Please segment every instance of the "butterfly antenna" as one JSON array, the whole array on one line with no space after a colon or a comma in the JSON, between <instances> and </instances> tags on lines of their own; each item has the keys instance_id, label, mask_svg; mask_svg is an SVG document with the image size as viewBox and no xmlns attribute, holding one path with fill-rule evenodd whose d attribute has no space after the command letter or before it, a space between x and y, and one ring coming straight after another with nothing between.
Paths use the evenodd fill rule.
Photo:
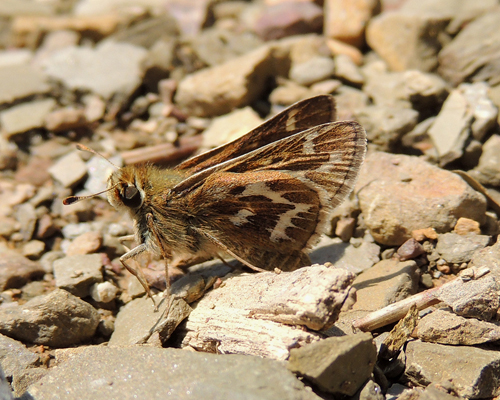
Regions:
<instances>
[{"instance_id":1,"label":"butterfly antenna","mask_svg":"<svg viewBox=\"0 0 500 400\"><path fill-rule=\"evenodd\" d=\"M103 193L105 193L111 190L112 190L118 186L118 184L115 185L107 189L97 193L91 195L81 196L70 196L64 199L63 202L64 205L69 205L74 204L82 200L93 198Z\"/></svg>"},{"instance_id":2,"label":"butterfly antenna","mask_svg":"<svg viewBox=\"0 0 500 400\"><path fill-rule=\"evenodd\" d=\"M104 159L113 166L118 169L120 169L120 168L103 155L95 150L88 147L84 145L78 143L77 145L76 143L76 148L81 151L84 151L89 152L95 155L99 156Z\"/></svg>"}]
</instances>

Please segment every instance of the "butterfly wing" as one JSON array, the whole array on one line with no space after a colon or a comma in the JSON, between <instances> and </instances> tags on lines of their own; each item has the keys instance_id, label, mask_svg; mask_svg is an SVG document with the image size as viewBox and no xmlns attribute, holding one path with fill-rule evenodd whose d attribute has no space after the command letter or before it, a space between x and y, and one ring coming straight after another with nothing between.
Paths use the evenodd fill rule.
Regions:
<instances>
[{"instance_id":1,"label":"butterfly wing","mask_svg":"<svg viewBox=\"0 0 500 400\"><path fill-rule=\"evenodd\" d=\"M327 123L335 120L335 101L332 95L321 95L301 101L296 103L259 126L245 135L227 144L223 145L187 160L176 167L175 170L180 170L187 171L192 174L248 153L266 145L278 141L283 138L305 130L309 128Z\"/></svg>"},{"instance_id":2,"label":"butterfly wing","mask_svg":"<svg viewBox=\"0 0 500 400\"><path fill-rule=\"evenodd\" d=\"M301 258L302 251L314 245L327 224L330 211L342 201L352 190L366 151L366 135L359 123L342 121L324 124L295 134L223 163L204 170L184 180L170 191L171 198L179 197L188 202L188 207L193 213L193 229L220 248L258 268L267 269L277 267L270 260L284 260L292 256Z\"/></svg>"}]
</instances>

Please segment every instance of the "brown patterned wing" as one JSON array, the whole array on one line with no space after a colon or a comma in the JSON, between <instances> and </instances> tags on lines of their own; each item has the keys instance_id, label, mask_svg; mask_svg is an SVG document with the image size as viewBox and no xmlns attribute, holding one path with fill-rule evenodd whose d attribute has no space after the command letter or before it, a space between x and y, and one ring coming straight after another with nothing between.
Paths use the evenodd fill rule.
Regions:
<instances>
[{"instance_id":1,"label":"brown patterned wing","mask_svg":"<svg viewBox=\"0 0 500 400\"><path fill-rule=\"evenodd\" d=\"M185 170L191 173L195 173L221 163L248 153L266 145L310 128L330 122L334 121L336 116L334 96L328 95L320 95L296 103L259 126L242 137L204 153L187 160L176 167L176 170Z\"/></svg>"},{"instance_id":2,"label":"brown patterned wing","mask_svg":"<svg viewBox=\"0 0 500 400\"><path fill-rule=\"evenodd\" d=\"M355 122L343 122L325 124L296 134L188 178L172 189L174 197L176 192L189 202L189 209L194 211L193 227L200 235L204 236L222 249L253 266L264 269L278 267L269 260L277 261L292 258L304 260L302 251L314 245L327 224L330 211L348 195L354 186L366 149L366 135L362 127Z\"/></svg>"}]
</instances>

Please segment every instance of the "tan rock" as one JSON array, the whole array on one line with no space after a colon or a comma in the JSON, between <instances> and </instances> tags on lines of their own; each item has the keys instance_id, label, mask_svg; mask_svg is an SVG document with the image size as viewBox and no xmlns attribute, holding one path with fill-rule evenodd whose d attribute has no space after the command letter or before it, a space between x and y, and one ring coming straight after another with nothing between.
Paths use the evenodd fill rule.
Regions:
<instances>
[{"instance_id":1,"label":"tan rock","mask_svg":"<svg viewBox=\"0 0 500 400\"><path fill-rule=\"evenodd\" d=\"M380 0L326 0L324 5L325 11L324 32L327 37L340 40L356 47L361 47L364 43L364 32L367 24L371 17L380 9L381 5Z\"/></svg>"},{"instance_id":2,"label":"tan rock","mask_svg":"<svg viewBox=\"0 0 500 400\"><path fill-rule=\"evenodd\" d=\"M479 234L477 235L481 234L480 224L476 221L466 218L461 217L457 222L457 223L454 228L455 233L459 234L460 235L466 235L470 233Z\"/></svg>"},{"instance_id":3,"label":"tan rock","mask_svg":"<svg viewBox=\"0 0 500 400\"><path fill-rule=\"evenodd\" d=\"M97 251L101 247L103 238L101 232L86 232L74 239L68 248L67 253L66 251L67 256L86 254L91 254Z\"/></svg>"},{"instance_id":4,"label":"tan rock","mask_svg":"<svg viewBox=\"0 0 500 400\"><path fill-rule=\"evenodd\" d=\"M266 81L273 74L271 46L263 46L240 57L235 58L223 64L201 70L187 76L180 82L174 101L189 114L203 117L220 115L225 114L236 108L246 106L259 97L266 88Z\"/></svg>"},{"instance_id":5,"label":"tan rock","mask_svg":"<svg viewBox=\"0 0 500 400\"><path fill-rule=\"evenodd\" d=\"M353 311L373 311L378 310L386 306L416 293L418 286L419 277L418 268L414 261L401 262L395 259L383 260L379 262L359 275L354 281L353 286L357 291L357 301L353 307Z\"/></svg>"},{"instance_id":6,"label":"tan rock","mask_svg":"<svg viewBox=\"0 0 500 400\"><path fill-rule=\"evenodd\" d=\"M437 54L441 48L437 38L438 33L446 27L447 19L441 16L429 14L424 15L398 12L385 12L371 20L366 31L366 39L370 47L383 58L393 71L402 71L410 69L417 69L423 71L432 71L437 65Z\"/></svg>"},{"instance_id":7,"label":"tan rock","mask_svg":"<svg viewBox=\"0 0 500 400\"><path fill-rule=\"evenodd\" d=\"M471 188L465 181L455 174L431 165L417 157L376 152L372 152L367 157L361 169L360 176L355 191L358 195L360 205L366 225L377 242L388 245L400 245L409 238L414 230L432 227L439 233L451 231L461 216L483 223L485 219L486 205L485 197Z\"/></svg>"}]
</instances>

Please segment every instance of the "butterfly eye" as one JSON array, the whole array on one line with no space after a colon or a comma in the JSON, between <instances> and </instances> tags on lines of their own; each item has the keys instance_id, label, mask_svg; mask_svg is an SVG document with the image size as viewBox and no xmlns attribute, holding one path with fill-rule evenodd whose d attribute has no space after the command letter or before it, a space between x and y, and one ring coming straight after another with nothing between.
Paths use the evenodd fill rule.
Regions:
<instances>
[{"instance_id":1,"label":"butterfly eye","mask_svg":"<svg viewBox=\"0 0 500 400\"><path fill-rule=\"evenodd\" d=\"M121 197L123 202L126 206L134 208L138 207L142 204L142 200L141 195L138 189L134 186L127 186L122 193Z\"/></svg>"}]
</instances>

